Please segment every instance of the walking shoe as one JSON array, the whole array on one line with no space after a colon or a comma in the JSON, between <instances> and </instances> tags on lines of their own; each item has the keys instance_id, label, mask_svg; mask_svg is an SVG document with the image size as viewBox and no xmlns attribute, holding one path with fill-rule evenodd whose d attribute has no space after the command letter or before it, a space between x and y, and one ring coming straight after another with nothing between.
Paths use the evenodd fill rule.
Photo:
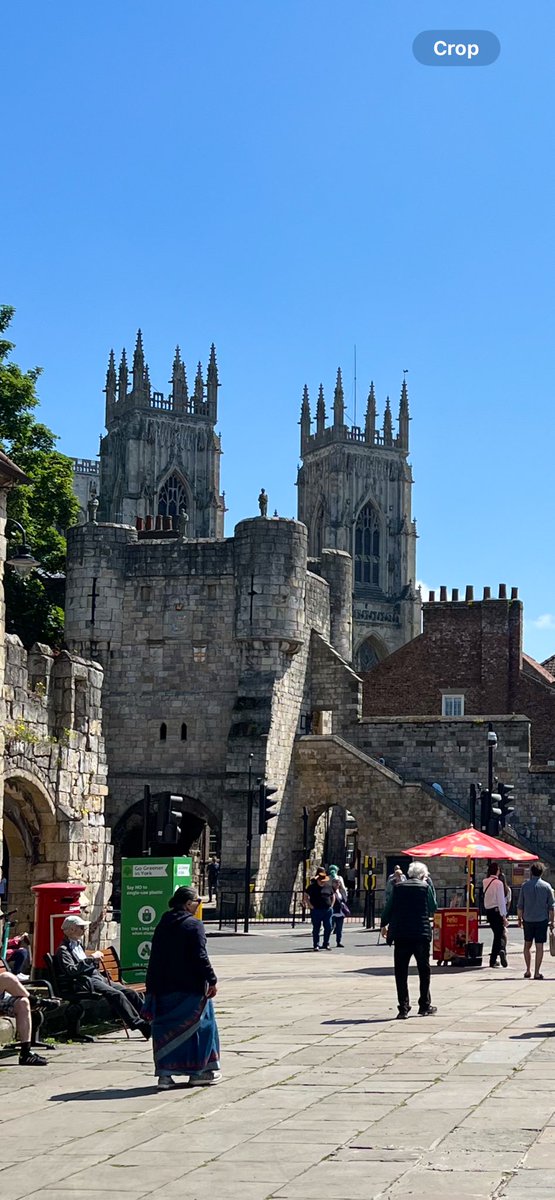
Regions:
<instances>
[{"instance_id":1,"label":"walking shoe","mask_svg":"<svg viewBox=\"0 0 555 1200\"><path fill-rule=\"evenodd\" d=\"M407 1008L403 1008L399 1009L396 1019L406 1019L411 1009L409 1005Z\"/></svg>"},{"instance_id":2,"label":"walking shoe","mask_svg":"<svg viewBox=\"0 0 555 1200\"><path fill-rule=\"evenodd\" d=\"M524 974L524 978L529 979L531 978L531 972L529 971L525 971Z\"/></svg>"},{"instance_id":3,"label":"walking shoe","mask_svg":"<svg viewBox=\"0 0 555 1200\"><path fill-rule=\"evenodd\" d=\"M423 1017L433 1015L437 1012L437 1006L430 1006L424 1010L420 1010L418 1015Z\"/></svg>"},{"instance_id":4,"label":"walking shoe","mask_svg":"<svg viewBox=\"0 0 555 1200\"><path fill-rule=\"evenodd\" d=\"M490 961L489 965L491 969L492 968L498 968L499 966L500 965L496 962L498 961Z\"/></svg>"},{"instance_id":5,"label":"walking shoe","mask_svg":"<svg viewBox=\"0 0 555 1200\"><path fill-rule=\"evenodd\" d=\"M323 947L322 948L327 951L331 951L332 949L332 948L328 943L327 945L323 945Z\"/></svg>"},{"instance_id":6,"label":"walking shoe","mask_svg":"<svg viewBox=\"0 0 555 1200\"><path fill-rule=\"evenodd\" d=\"M169 1090L177 1086L176 1082L171 1075L164 1075L158 1077L157 1084L157 1089L160 1091Z\"/></svg>"},{"instance_id":7,"label":"walking shoe","mask_svg":"<svg viewBox=\"0 0 555 1200\"><path fill-rule=\"evenodd\" d=\"M200 1086L212 1086L222 1081L222 1075L221 1071L208 1070L208 1071L203 1072L189 1078L189 1087Z\"/></svg>"},{"instance_id":8,"label":"walking shoe","mask_svg":"<svg viewBox=\"0 0 555 1200\"><path fill-rule=\"evenodd\" d=\"M146 1021L142 1021L135 1026L135 1027L142 1035L148 1042L152 1035L152 1031L150 1023Z\"/></svg>"},{"instance_id":9,"label":"walking shoe","mask_svg":"<svg viewBox=\"0 0 555 1200\"><path fill-rule=\"evenodd\" d=\"M313 950L316 952L318 952L320 948L319 946L313 946Z\"/></svg>"},{"instance_id":10,"label":"walking shoe","mask_svg":"<svg viewBox=\"0 0 555 1200\"><path fill-rule=\"evenodd\" d=\"M508 963L507 956L505 952L501 952L500 955L501 966L504 968L508 968Z\"/></svg>"},{"instance_id":11,"label":"walking shoe","mask_svg":"<svg viewBox=\"0 0 555 1200\"><path fill-rule=\"evenodd\" d=\"M534 974L534 979L537 980L543 980L544 978L543 974L539 973L535 973L537 974Z\"/></svg>"},{"instance_id":12,"label":"walking shoe","mask_svg":"<svg viewBox=\"0 0 555 1200\"><path fill-rule=\"evenodd\" d=\"M48 1060L42 1056L30 1051L26 1056L20 1054L19 1059L19 1065L24 1066L44 1066L48 1065Z\"/></svg>"},{"instance_id":13,"label":"walking shoe","mask_svg":"<svg viewBox=\"0 0 555 1200\"><path fill-rule=\"evenodd\" d=\"M344 943L341 942L337 942L337 948L344 948Z\"/></svg>"}]
</instances>

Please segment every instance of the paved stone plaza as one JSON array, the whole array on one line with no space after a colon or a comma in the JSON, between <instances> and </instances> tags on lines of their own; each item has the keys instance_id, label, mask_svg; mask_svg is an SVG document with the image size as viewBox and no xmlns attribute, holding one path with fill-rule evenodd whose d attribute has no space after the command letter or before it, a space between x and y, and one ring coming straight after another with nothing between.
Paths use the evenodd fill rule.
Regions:
<instances>
[{"instance_id":1,"label":"paved stone plaza","mask_svg":"<svg viewBox=\"0 0 555 1200\"><path fill-rule=\"evenodd\" d=\"M321 1200L371 1200L375 1197L479 1198L553 1200L555 1182L555 960L545 960L545 982L524 981L519 931L511 931L509 969L463 973L434 969L432 985L438 1016L397 1022L390 949L376 946L377 934L350 927L345 951L313 955L307 930L256 932L248 939L213 937L208 945L220 979L217 1009L222 1038L224 1081L217 1088L155 1093L150 1048L138 1037L109 1036L90 1046L69 1046L52 1053L48 1070L18 1068L15 1057L0 1059L0 1194L3 1200L97 1200L101 1193L132 1200L147 1197L224 1200L237 1195L244 1200Z\"/></svg>"}]
</instances>

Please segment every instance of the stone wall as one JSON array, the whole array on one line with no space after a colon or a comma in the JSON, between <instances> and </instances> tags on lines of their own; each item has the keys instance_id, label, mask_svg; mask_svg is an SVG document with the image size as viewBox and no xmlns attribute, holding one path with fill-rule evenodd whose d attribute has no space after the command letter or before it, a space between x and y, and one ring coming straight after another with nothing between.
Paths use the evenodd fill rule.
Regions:
<instances>
[{"instance_id":1,"label":"stone wall","mask_svg":"<svg viewBox=\"0 0 555 1200\"><path fill-rule=\"evenodd\" d=\"M32 885L43 882L83 881L93 942L97 944L105 932L103 918L110 897L112 849L105 821L105 804L107 793L107 767L102 734L102 671L99 665L63 651L56 655L46 646L35 644L28 655L16 635L7 635L4 696L6 749L5 762L4 833L9 855L9 903L17 907L20 929L32 923L33 907Z\"/></svg>"}]
</instances>

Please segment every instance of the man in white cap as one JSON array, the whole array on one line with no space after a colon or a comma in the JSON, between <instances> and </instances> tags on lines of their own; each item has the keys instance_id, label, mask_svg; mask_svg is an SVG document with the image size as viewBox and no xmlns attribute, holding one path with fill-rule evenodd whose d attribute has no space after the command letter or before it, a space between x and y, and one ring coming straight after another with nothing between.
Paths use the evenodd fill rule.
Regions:
<instances>
[{"instance_id":1,"label":"man in white cap","mask_svg":"<svg viewBox=\"0 0 555 1200\"><path fill-rule=\"evenodd\" d=\"M151 1035L150 1024L142 1016L144 1002L142 996L134 990L113 982L101 973L102 953L98 950L91 956L87 956L82 943L87 923L80 916L68 916L62 924L63 940L54 957L56 970L64 998L70 999L77 992L86 992L103 997L108 1003L114 1015L121 1020L130 1028L139 1030L147 1040Z\"/></svg>"}]
</instances>

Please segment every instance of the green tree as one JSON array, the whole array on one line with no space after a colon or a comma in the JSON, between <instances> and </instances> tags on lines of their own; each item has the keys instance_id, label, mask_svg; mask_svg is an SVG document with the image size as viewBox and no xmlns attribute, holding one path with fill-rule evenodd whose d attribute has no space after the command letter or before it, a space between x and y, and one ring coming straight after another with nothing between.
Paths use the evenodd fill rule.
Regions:
<instances>
[{"instance_id":1,"label":"green tree","mask_svg":"<svg viewBox=\"0 0 555 1200\"><path fill-rule=\"evenodd\" d=\"M25 473L31 482L11 489L8 499L8 515L22 524L35 557L40 561L41 569L23 581L8 566L5 577L6 607L6 624L8 631L17 633L27 647L36 639L55 646L61 644L63 628L63 610L60 604L60 586L54 577L64 571L66 547L65 530L77 521L78 503L72 491L72 461L56 449L57 436L33 415L39 404L36 388L40 372L39 367L24 371L10 358L15 345L4 337L12 319L14 308L0 305L0 446ZM10 550L16 547L18 538L9 536Z\"/></svg>"}]
</instances>

